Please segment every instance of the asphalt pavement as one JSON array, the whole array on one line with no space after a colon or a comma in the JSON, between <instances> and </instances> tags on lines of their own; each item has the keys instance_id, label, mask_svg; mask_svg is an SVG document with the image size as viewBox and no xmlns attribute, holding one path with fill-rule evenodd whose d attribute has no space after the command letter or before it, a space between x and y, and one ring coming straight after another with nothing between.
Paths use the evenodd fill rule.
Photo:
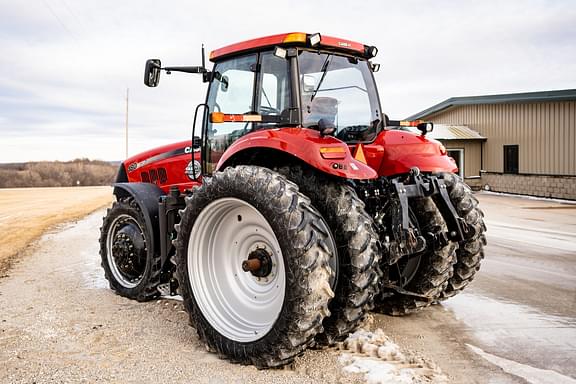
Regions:
<instances>
[{"instance_id":1,"label":"asphalt pavement","mask_svg":"<svg viewBox=\"0 0 576 384\"><path fill-rule=\"evenodd\" d=\"M377 324L406 346L414 348L431 357L457 382L498 383L576 383L576 205L572 203L485 193L479 193L480 206L485 213L488 243L481 269L475 279L463 293L419 314L405 318L377 317Z\"/></svg>"}]
</instances>

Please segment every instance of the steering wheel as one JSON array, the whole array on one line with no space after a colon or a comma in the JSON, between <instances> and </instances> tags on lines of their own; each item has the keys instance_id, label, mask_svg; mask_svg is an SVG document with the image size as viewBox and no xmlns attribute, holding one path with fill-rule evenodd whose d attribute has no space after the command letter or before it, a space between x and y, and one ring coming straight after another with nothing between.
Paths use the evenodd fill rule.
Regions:
<instances>
[{"instance_id":1,"label":"steering wheel","mask_svg":"<svg viewBox=\"0 0 576 384\"><path fill-rule=\"evenodd\" d=\"M346 127L339 132L336 136L338 138L344 141L355 140L360 140L364 134L368 127L360 125L356 125L354 126L350 126Z\"/></svg>"}]
</instances>

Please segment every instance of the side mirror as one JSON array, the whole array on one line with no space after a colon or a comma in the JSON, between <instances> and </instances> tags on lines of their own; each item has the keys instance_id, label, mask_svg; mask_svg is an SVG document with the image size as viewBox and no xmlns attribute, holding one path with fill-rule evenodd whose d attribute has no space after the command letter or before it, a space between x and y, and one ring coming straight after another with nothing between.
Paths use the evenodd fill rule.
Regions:
<instances>
[{"instance_id":1,"label":"side mirror","mask_svg":"<svg viewBox=\"0 0 576 384\"><path fill-rule=\"evenodd\" d=\"M303 75L303 92L305 93L309 93L313 92L316 88L316 81L314 76L312 75L305 75L307 74Z\"/></svg>"},{"instance_id":2,"label":"side mirror","mask_svg":"<svg viewBox=\"0 0 576 384\"><path fill-rule=\"evenodd\" d=\"M159 81L161 65L161 60L157 59L150 59L146 61L144 79L144 84L149 87L155 87L158 85Z\"/></svg>"}]
</instances>

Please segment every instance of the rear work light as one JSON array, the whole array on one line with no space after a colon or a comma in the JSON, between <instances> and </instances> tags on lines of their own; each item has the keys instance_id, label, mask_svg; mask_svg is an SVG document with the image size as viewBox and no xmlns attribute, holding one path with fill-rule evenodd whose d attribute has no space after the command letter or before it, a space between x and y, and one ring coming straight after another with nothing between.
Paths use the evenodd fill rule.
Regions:
<instances>
[{"instance_id":1,"label":"rear work light","mask_svg":"<svg viewBox=\"0 0 576 384\"><path fill-rule=\"evenodd\" d=\"M365 46L365 55L369 58L373 58L377 55L378 51L377 47L373 46Z\"/></svg>"},{"instance_id":2,"label":"rear work light","mask_svg":"<svg viewBox=\"0 0 576 384\"><path fill-rule=\"evenodd\" d=\"M321 37L320 33L316 33L309 36L309 43L311 47L318 45L321 41Z\"/></svg>"}]
</instances>

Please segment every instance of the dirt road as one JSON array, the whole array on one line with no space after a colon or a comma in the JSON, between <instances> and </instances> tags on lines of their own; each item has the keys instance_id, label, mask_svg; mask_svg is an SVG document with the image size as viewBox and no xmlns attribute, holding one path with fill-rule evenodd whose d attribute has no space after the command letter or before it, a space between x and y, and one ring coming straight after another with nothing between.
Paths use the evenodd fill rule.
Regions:
<instances>
[{"instance_id":1,"label":"dirt road","mask_svg":"<svg viewBox=\"0 0 576 384\"><path fill-rule=\"evenodd\" d=\"M24 188L0 189L0 276L9 266L13 257L36 239L49 228L56 224L73 220L80 218L93 211L106 205L111 202L111 187L67 187L65 188Z\"/></svg>"},{"instance_id":2,"label":"dirt road","mask_svg":"<svg viewBox=\"0 0 576 384\"><path fill-rule=\"evenodd\" d=\"M341 352L336 350L308 351L290 369L259 371L252 367L231 364L206 351L188 322L180 302L172 300L161 300L149 303L136 303L115 295L108 289L99 265L97 238L103 212L100 211L75 224L66 225L59 231L44 236L36 252L14 267L7 278L0 279L0 383L61 382L128 382L247 383L364 383L370 378L344 373L340 364ZM371 329L382 328L405 351L416 353L438 364L452 383L576 383L576 369L572 361L576 353L576 294L576 207L547 202L490 195L480 195L481 204L486 212L489 244L483 269L466 293L415 315L403 318L374 315L366 325Z\"/></svg>"}]
</instances>

